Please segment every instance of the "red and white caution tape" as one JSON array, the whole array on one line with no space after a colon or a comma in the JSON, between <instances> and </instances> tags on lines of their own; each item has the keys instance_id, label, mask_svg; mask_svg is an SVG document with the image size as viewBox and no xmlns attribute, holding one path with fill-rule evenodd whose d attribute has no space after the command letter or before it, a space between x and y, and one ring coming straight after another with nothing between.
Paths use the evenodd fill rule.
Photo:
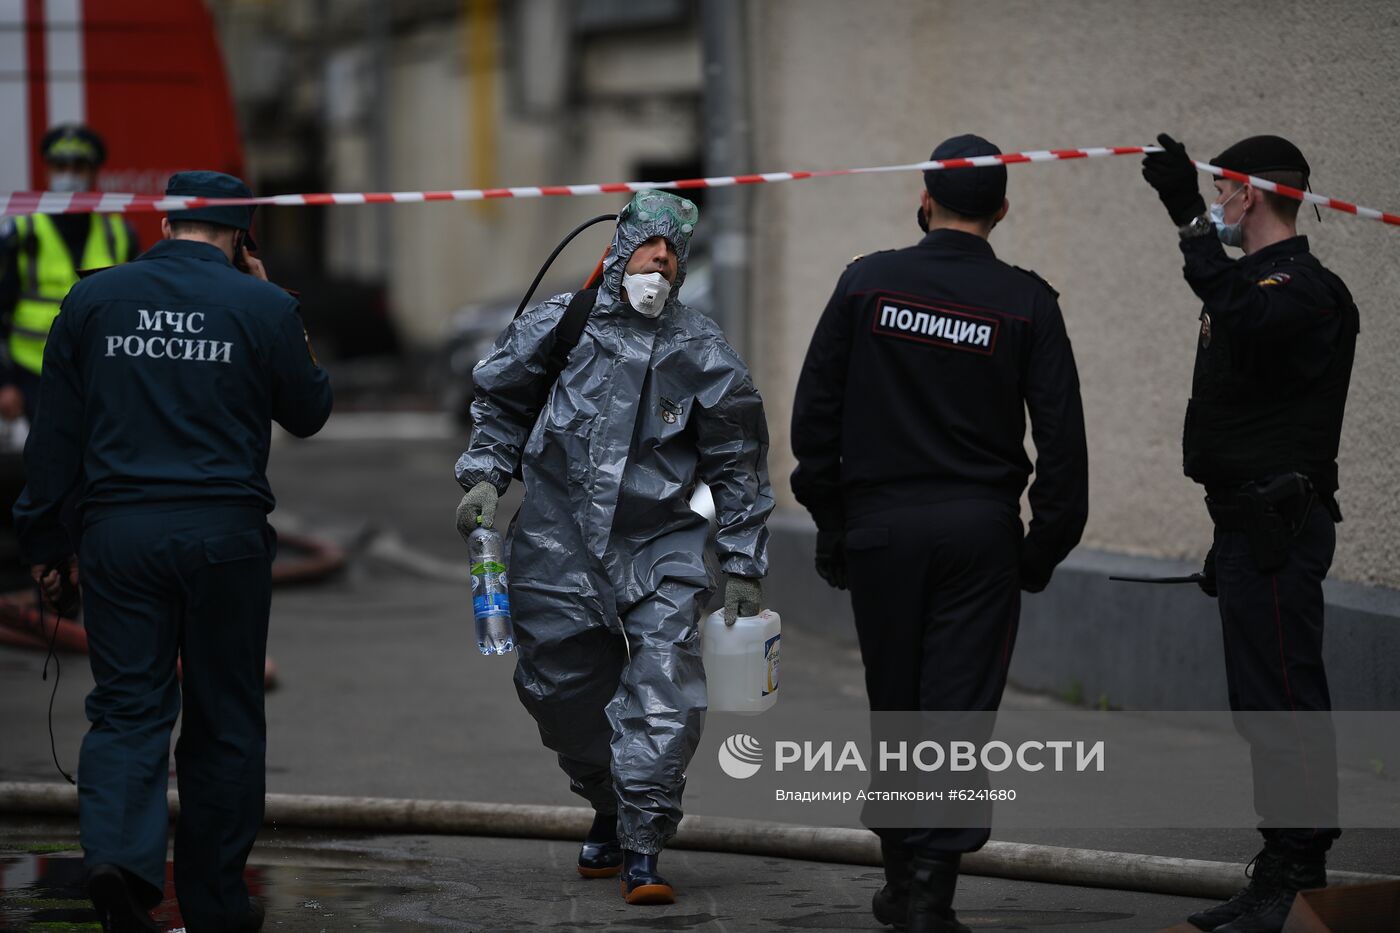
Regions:
<instances>
[{"instance_id":1,"label":"red and white caution tape","mask_svg":"<svg viewBox=\"0 0 1400 933\"><path fill-rule=\"evenodd\" d=\"M1199 170L1215 176L1227 178L1275 193L1293 199L1380 221L1387 224L1400 226L1400 216L1390 213L1357 205L1352 203L1283 185L1265 179L1216 166L1212 164L1193 160L1194 164Z\"/></svg>"},{"instance_id":2,"label":"red and white caution tape","mask_svg":"<svg viewBox=\"0 0 1400 933\"><path fill-rule=\"evenodd\" d=\"M241 199L100 193L12 192L0 194L1 214L50 213L136 213L165 212L211 206L260 205L294 206L473 201L630 193L642 190L681 190L724 187L854 175L937 170L1147 154L1162 151L1158 146L1043 150L894 165L831 170L768 173L666 181L405 192L292 194ZM1243 182L1292 198L1400 226L1400 216L1304 191L1196 161L1199 170Z\"/></svg>"}]
</instances>

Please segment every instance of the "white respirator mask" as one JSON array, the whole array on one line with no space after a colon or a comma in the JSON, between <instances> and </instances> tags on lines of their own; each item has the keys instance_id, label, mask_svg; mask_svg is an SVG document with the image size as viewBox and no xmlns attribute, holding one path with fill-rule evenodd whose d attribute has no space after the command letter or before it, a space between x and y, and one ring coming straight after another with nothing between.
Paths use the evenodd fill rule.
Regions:
<instances>
[{"instance_id":1,"label":"white respirator mask","mask_svg":"<svg viewBox=\"0 0 1400 933\"><path fill-rule=\"evenodd\" d=\"M64 193L76 193L86 189L86 181L83 175L73 172L60 171L51 173L49 180L49 191Z\"/></svg>"},{"instance_id":2,"label":"white respirator mask","mask_svg":"<svg viewBox=\"0 0 1400 933\"><path fill-rule=\"evenodd\" d=\"M659 271L640 275L624 274L622 284L632 308L645 317L654 318L659 315L669 297L671 285Z\"/></svg>"}]
</instances>

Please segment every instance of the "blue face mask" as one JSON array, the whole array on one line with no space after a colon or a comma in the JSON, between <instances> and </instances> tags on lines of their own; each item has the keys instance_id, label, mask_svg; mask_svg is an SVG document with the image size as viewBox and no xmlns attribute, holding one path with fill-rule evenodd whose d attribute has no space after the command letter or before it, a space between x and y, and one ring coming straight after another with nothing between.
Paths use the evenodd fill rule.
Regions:
<instances>
[{"instance_id":1,"label":"blue face mask","mask_svg":"<svg viewBox=\"0 0 1400 933\"><path fill-rule=\"evenodd\" d=\"M1224 206L1245 189L1241 187L1224 202L1211 204L1208 210L1210 219L1220 240L1224 245L1238 247L1243 245L1242 225L1243 213L1240 220L1232 224L1224 223Z\"/></svg>"}]
</instances>

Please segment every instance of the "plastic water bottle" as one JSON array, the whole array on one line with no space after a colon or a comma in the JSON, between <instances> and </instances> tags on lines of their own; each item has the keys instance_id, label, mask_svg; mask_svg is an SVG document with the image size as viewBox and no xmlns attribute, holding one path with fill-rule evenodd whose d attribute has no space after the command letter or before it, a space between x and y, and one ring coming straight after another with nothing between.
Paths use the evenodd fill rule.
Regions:
<instances>
[{"instance_id":1,"label":"plastic water bottle","mask_svg":"<svg viewBox=\"0 0 1400 933\"><path fill-rule=\"evenodd\" d=\"M478 527L468 537L468 548L472 576L473 602L478 648L482 655L500 655L513 651L515 642L508 589L507 570L504 561L504 543L501 535L493 529Z\"/></svg>"},{"instance_id":2,"label":"plastic water bottle","mask_svg":"<svg viewBox=\"0 0 1400 933\"><path fill-rule=\"evenodd\" d=\"M702 622L702 657L706 674L709 711L758 715L776 703L779 681L779 662L781 635L781 619L777 612L766 610L755 616L740 616L733 626L725 626L723 611L715 611Z\"/></svg>"}]
</instances>

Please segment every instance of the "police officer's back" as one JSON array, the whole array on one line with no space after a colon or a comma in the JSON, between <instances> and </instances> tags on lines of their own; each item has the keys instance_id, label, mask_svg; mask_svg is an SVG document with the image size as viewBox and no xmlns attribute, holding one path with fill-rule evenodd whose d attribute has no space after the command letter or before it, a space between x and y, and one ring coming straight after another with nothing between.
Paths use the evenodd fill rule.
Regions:
<instances>
[{"instance_id":1,"label":"police officer's back","mask_svg":"<svg viewBox=\"0 0 1400 933\"><path fill-rule=\"evenodd\" d=\"M865 512L911 504L973 499L1017 503L1033 468L1024 446L1027 405L1039 456L1031 498L1034 519L1022 562L1023 588L1042 590L1054 567L1077 542L1087 511L1084 440L1077 374L1054 291L1043 279L998 260L986 239L944 227L931 232L916 246L873 254L853 262L843 274L814 337L798 392L792 441L801 463L792 480L795 493L825 527L835 527L842 509Z\"/></svg>"},{"instance_id":2,"label":"police officer's back","mask_svg":"<svg viewBox=\"0 0 1400 933\"><path fill-rule=\"evenodd\" d=\"M95 687L86 705L91 724L79 758L80 826L91 895L104 921L113 929L148 929L146 911L164 886L167 821L165 790L170 730L183 705L183 722L176 754L181 804L175 847L175 879L183 916L190 929L236 929L254 918L241 872L261 821L264 781L263 671L275 537L265 519L274 502L265 474L273 419L298 436L314 434L330 414L331 393L327 375L314 361L291 296L259 277L234 268L234 255L260 268L244 249L252 208L208 207L171 216L164 239L132 263L92 275L71 289L46 344L38 418L25 450L29 484L14 509L22 554L51 596L70 569L77 542L59 518L65 502L75 496L81 524L81 582ZM239 180L210 171L174 175L166 194L245 198L250 192ZM183 664L183 683L175 681L176 653Z\"/></svg>"},{"instance_id":3,"label":"police officer's back","mask_svg":"<svg viewBox=\"0 0 1400 933\"><path fill-rule=\"evenodd\" d=\"M791 436L798 462L791 488L818 524L817 571L835 587L850 585L871 710L997 710L1017 630L1021 588L1038 592L1080 537L1087 517L1087 455L1076 369L1054 290L1037 277L997 259L986 237L1007 212L1005 167L927 172L919 220L928 233L918 245L859 258L844 271L813 335L798 387ZM924 828L880 829L887 883L873 903L877 919L919 931L960 932L950 910L960 854L981 848L990 834L986 826L955 829L925 813ZM1023 446L1028 407L1037 451L1030 532L1023 539L1018 502L1033 468ZM948 139L933 152L934 160L993 154L1000 150L976 136Z\"/></svg>"},{"instance_id":4,"label":"police officer's back","mask_svg":"<svg viewBox=\"0 0 1400 933\"><path fill-rule=\"evenodd\" d=\"M867 512L910 504L975 498L1016 504L1033 469L1024 447L1025 413L1029 407L1038 458L1030 496L1033 518L1020 563L1021 587L1035 592L1044 588L1054 568L1079 540L1087 515L1087 459L1077 373L1054 289L1035 274L1000 261L984 237L947 225L930 231L918 245L859 258L844 271L813 336L799 384L791 440L799 462L792 479L794 492L829 539L841 533L847 511ZM928 172L928 185L964 212L950 211L926 192L919 222L927 231L927 209L956 218L1004 201L1005 168ZM939 147L936 153L994 150L959 137Z\"/></svg>"}]
</instances>

